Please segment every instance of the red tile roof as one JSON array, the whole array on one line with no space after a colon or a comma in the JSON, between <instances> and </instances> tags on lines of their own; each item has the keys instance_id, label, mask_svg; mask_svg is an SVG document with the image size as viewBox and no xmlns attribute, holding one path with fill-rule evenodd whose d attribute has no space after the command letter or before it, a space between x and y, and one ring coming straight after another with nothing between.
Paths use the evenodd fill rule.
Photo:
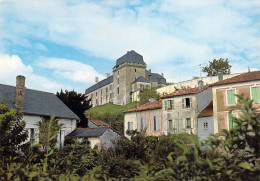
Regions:
<instances>
[{"instance_id":1,"label":"red tile roof","mask_svg":"<svg viewBox=\"0 0 260 181\"><path fill-rule=\"evenodd\" d=\"M107 123L103 122L100 120L88 120L90 121L97 126L104 126L105 127L109 126Z\"/></svg>"},{"instance_id":2,"label":"red tile roof","mask_svg":"<svg viewBox=\"0 0 260 181\"><path fill-rule=\"evenodd\" d=\"M164 99L162 98L168 98L178 96L184 95L195 94L200 92L208 88L208 86L205 87L201 89L197 88L196 88L180 89L172 93L166 95L160 98Z\"/></svg>"},{"instance_id":3,"label":"red tile roof","mask_svg":"<svg viewBox=\"0 0 260 181\"><path fill-rule=\"evenodd\" d=\"M249 72L241 74L237 76L214 83L209 86L212 86L223 85L227 84L236 83L245 82L257 80L260 80L260 71L251 71L253 72Z\"/></svg>"},{"instance_id":4,"label":"red tile roof","mask_svg":"<svg viewBox=\"0 0 260 181\"><path fill-rule=\"evenodd\" d=\"M213 115L213 101L212 101L205 107L207 108L205 108L199 113L198 117L202 117L211 116Z\"/></svg>"},{"instance_id":5,"label":"red tile roof","mask_svg":"<svg viewBox=\"0 0 260 181\"><path fill-rule=\"evenodd\" d=\"M124 111L124 113L131 112L135 112L147 110L160 109L162 108L162 101L160 98L158 101L150 102L144 104L139 106L139 107L134 108Z\"/></svg>"}]
</instances>

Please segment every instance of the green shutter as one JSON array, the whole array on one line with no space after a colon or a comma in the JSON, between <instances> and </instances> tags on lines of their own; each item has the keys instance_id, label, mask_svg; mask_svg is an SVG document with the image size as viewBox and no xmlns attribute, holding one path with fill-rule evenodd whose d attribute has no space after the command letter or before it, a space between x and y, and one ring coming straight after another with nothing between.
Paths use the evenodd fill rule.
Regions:
<instances>
[{"instance_id":1,"label":"green shutter","mask_svg":"<svg viewBox=\"0 0 260 181\"><path fill-rule=\"evenodd\" d=\"M252 94L252 98L253 102L260 102L260 87L252 87L251 90Z\"/></svg>"},{"instance_id":2,"label":"green shutter","mask_svg":"<svg viewBox=\"0 0 260 181\"><path fill-rule=\"evenodd\" d=\"M229 114L229 130L233 128L233 121L232 114Z\"/></svg>"},{"instance_id":3,"label":"green shutter","mask_svg":"<svg viewBox=\"0 0 260 181\"><path fill-rule=\"evenodd\" d=\"M228 90L227 93L228 105L232 105L236 104L235 97L235 90L234 89L232 90Z\"/></svg>"},{"instance_id":4,"label":"green shutter","mask_svg":"<svg viewBox=\"0 0 260 181\"><path fill-rule=\"evenodd\" d=\"M237 123L235 121L234 123L234 118L235 118L237 117L233 114L230 114L229 112L229 130L235 127L236 125L237 127Z\"/></svg>"}]
</instances>

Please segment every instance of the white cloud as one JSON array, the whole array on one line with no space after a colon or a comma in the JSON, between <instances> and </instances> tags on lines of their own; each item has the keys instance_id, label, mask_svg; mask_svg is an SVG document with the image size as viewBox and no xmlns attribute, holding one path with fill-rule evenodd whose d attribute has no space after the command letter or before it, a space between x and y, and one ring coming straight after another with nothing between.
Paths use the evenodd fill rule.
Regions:
<instances>
[{"instance_id":1,"label":"white cloud","mask_svg":"<svg viewBox=\"0 0 260 181\"><path fill-rule=\"evenodd\" d=\"M43 68L53 69L54 70L54 74L59 77L67 80L71 80L75 82L82 83L94 83L95 79L95 77L99 77L99 81L100 80L104 79L104 76L100 74L92 67L86 64L73 60L57 58L47 58L43 57L38 61L37 65Z\"/></svg>"},{"instance_id":2,"label":"white cloud","mask_svg":"<svg viewBox=\"0 0 260 181\"><path fill-rule=\"evenodd\" d=\"M127 50L133 49L144 56L145 60L148 65L169 64L173 65L175 62L178 67L181 59L183 69L218 58L224 55L232 62L236 62L240 61L240 65L246 68L250 62L256 62L252 66L259 69L260 49L260 23L258 18L260 13L260 6L259 1L229 1L229 2L217 0L205 2L204 0L194 1L185 0L181 1L154 1L151 3L143 3L140 1L134 1L134 5L139 5L136 7L129 7L127 1L119 1L111 0L94 2L84 1L18 1L5 1L0 4L0 28L0 39L8 39L15 44L20 44L24 46L30 46L30 42L25 38L28 36L42 39L60 44L72 46L85 51L95 56L114 60L125 54ZM83 82L88 83L94 80L95 75L101 76L92 68L86 65L85 70L78 68L73 70L68 66L61 69L53 65L49 68L57 68L56 75L68 77L77 82ZM2 17L13 17L10 21ZM55 62L59 61L63 62L65 59L56 59ZM73 65L70 59L68 64ZM84 78L88 72L89 77ZM171 67L167 69L175 69Z\"/></svg>"},{"instance_id":3,"label":"white cloud","mask_svg":"<svg viewBox=\"0 0 260 181\"><path fill-rule=\"evenodd\" d=\"M0 83L10 85L14 85L15 87L16 81L16 76L19 75L24 75L26 78L26 86L27 88L40 90L54 92L58 91L62 88L72 89L71 88L71 87L64 85L61 84L44 77L38 75L33 72L33 67L29 65L25 65L22 61L20 57L16 55L12 55L0 54Z\"/></svg>"}]
</instances>

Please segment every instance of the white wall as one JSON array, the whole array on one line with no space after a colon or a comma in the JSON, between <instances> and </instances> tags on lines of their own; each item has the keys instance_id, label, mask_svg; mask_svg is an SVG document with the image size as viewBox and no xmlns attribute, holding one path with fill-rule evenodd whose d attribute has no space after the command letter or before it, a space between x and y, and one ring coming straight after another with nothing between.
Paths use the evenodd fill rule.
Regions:
<instances>
[{"instance_id":1,"label":"white wall","mask_svg":"<svg viewBox=\"0 0 260 181\"><path fill-rule=\"evenodd\" d=\"M65 124L62 127L61 131L62 135L60 139L60 133L58 136L58 145L61 138L62 141L62 145L63 145L65 136L71 132L75 129L76 129L76 120L66 119L61 119L60 118L59 123ZM27 141L31 140L30 139L30 128L36 129L35 130L35 135L39 134L38 128L36 123L42 120L41 116L28 115L24 115L22 120L26 121L26 125L25 128L28 129L29 133ZM38 142L38 138L36 135L36 141Z\"/></svg>"}]
</instances>

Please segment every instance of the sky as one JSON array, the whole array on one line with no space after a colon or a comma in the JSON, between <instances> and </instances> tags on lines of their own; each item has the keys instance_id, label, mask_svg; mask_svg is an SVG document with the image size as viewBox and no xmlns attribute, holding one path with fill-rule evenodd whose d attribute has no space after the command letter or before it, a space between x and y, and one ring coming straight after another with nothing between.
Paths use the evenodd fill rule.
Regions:
<instances>
[{"instance_id":1,"label":"sky","mask_svg":"<svg viewBox=\"0 0 260 181\"><path fill-rule=\"evenodd\" d=\"M214 59L227 58L232 66L231 73L246 72L249 66L251 71L260 69L260 0L246 0L163 0L159 1L137 0L98 0L94 1L82 0L0 0L0 84L15 85L16 75L24 75L26 79L26 87L28 88L56 93L62 89L75 90L82 93L95 82L95 76L100 80L104 79L106 73L112 74L112 69L118 59L130 50L134 50L143 56L144 60L147 64L147 68L157 73L163 73L168 82L177 82L192 79L192 77L200 75L200 65L205 66ZM207 76L203 72L201 76Z\"/></svg>"}]
</instances>

